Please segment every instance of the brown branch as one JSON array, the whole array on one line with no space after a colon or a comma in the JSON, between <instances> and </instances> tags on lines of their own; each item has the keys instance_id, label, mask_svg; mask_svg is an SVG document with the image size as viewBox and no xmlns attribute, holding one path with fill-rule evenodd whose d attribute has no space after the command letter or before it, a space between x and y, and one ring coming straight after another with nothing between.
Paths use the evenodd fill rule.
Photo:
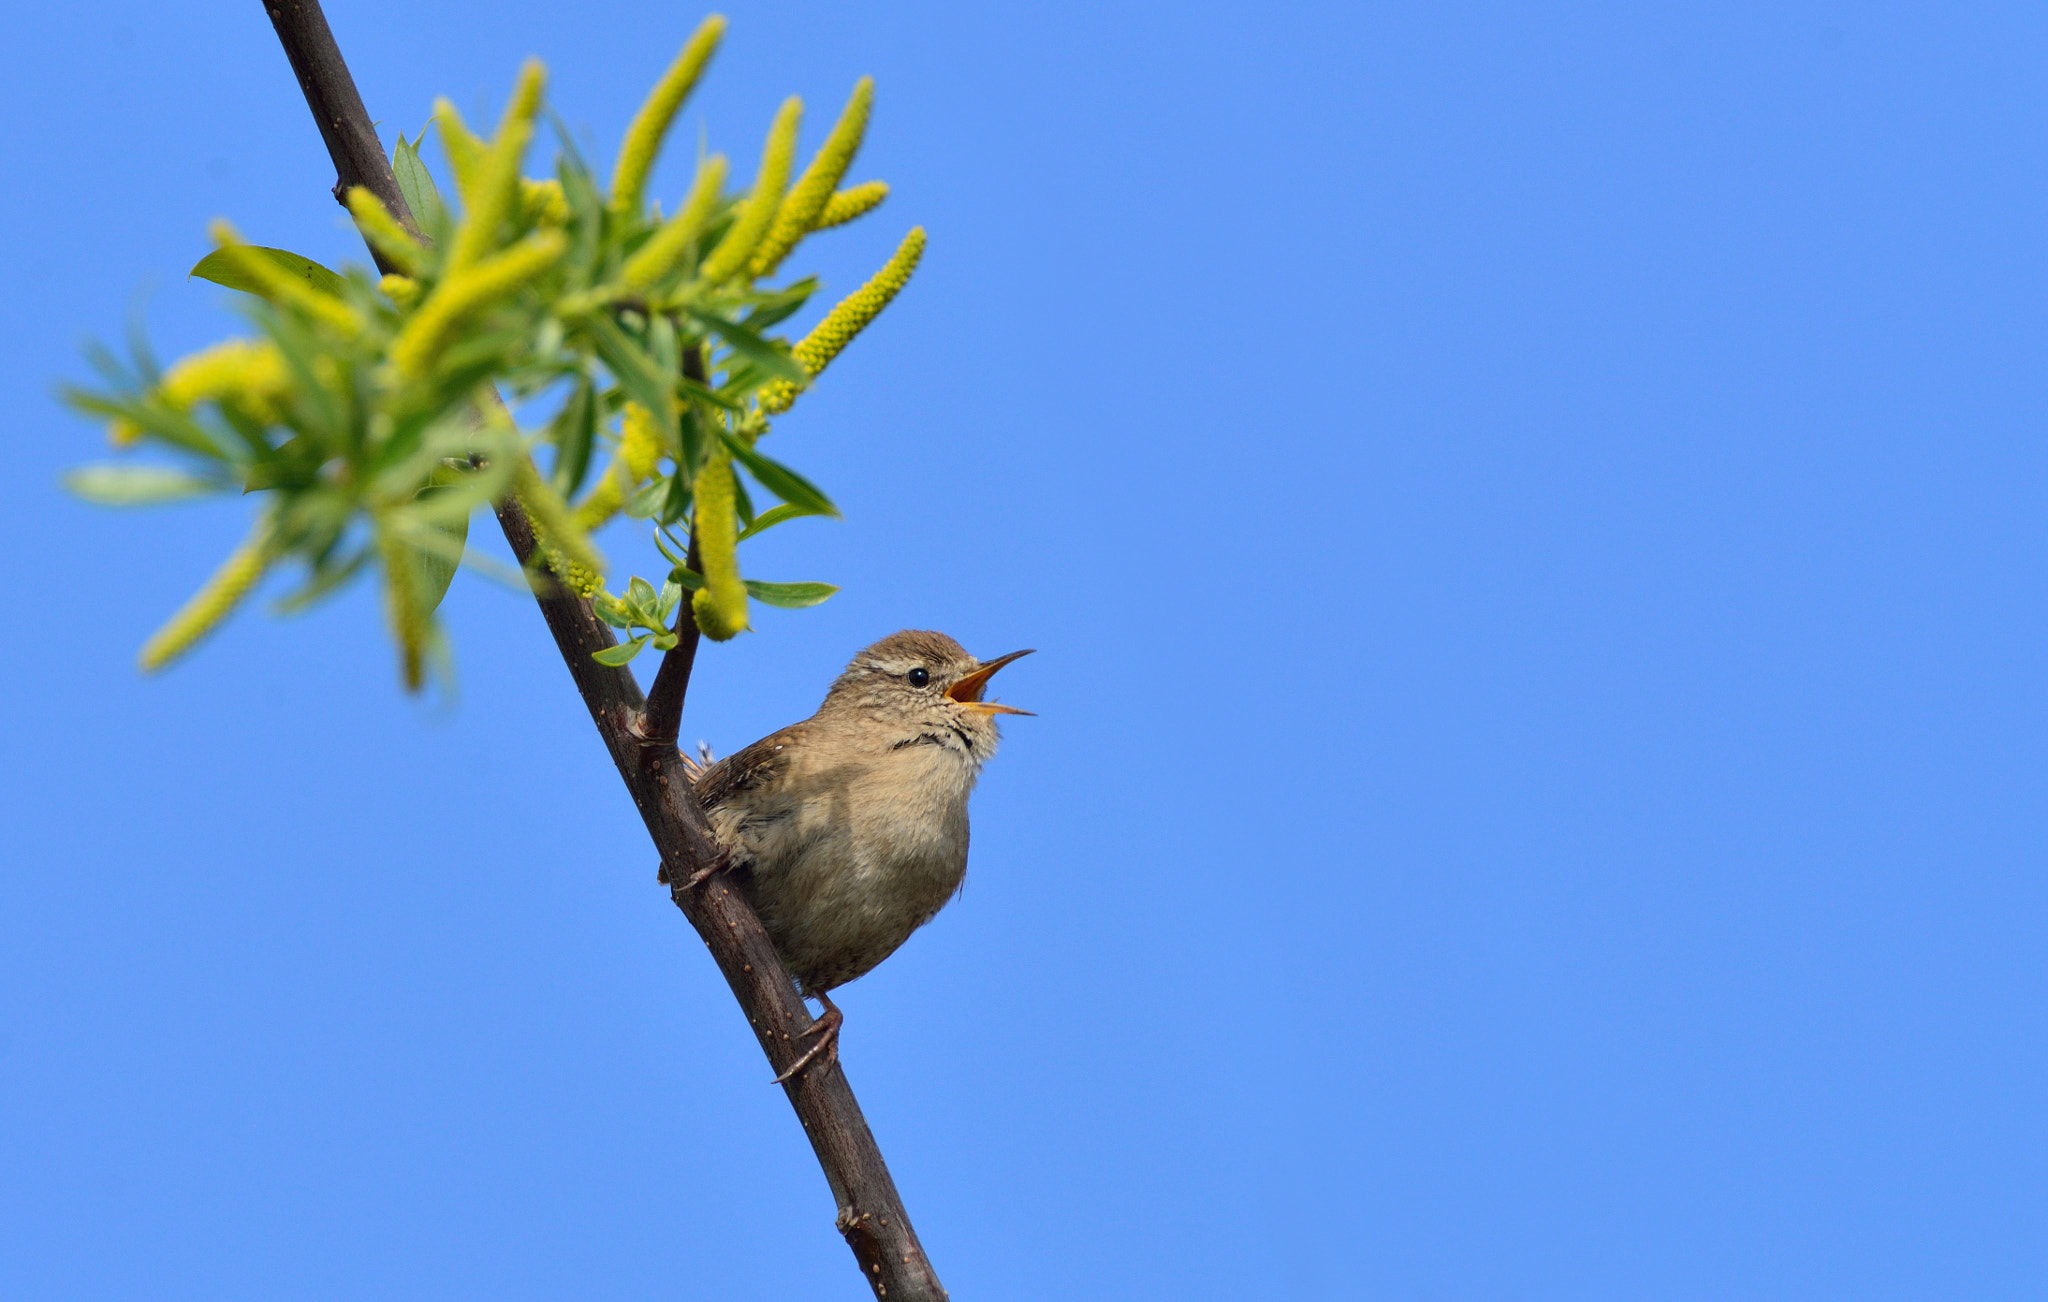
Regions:
<instances>
[{"instance_id":1,"label":"brown branch","mask_svg":"<svg viewBox=\"0 0 2048 1302\"><path fill-rule=\"evenodd\" d=\"M674 901L703 939L748 1018L776 1075L797 1061L812 1020L761 924L741 897L716 875L694 888L685 885L702 869L716 867L722 858L672 745L647 745L645 739L647 703L628 669L596 663L591 653L615 645L611 630L585 601L557 588L537 598L546 623L661 857ZM854 1252L862 1275L879 1298L938 1302L946 1296L914 1233L886 1165L838 1063L808 1069L782 1086L812 1144L839 1211L835 1223ZM340 173L339 187L365 183L399 213L405 210L381 147L316 0L268 0L267 8ZM535 545L531 525L518 501L509 498L496 511L507 541L522 566L530 562ZM696 642L691 635L689 659L665 658L655 691L673 697L678 717Z\"/></svg>"},{"instance_id":2,"label":"brown branch","mask_svg":"<svg viewBox=\"0 0 2048 1302\"><path fill-rule=\"evenodd\" d=\"M267 0L265 6L339 175L331 194L345 207L348 190L359 185L368 187L409 231L419 236L417 224L384 154L373 125L317 0ZM372 245L370 251L381 272L390 274L394 269Z\"/></svg>"},{"instance_id":3,"label":"brown branch","mask_svg":"<svg viewBox=\"0 0 2048 1302\"><path fill-rule=\"evenodd\" d=\"M664 655L648 698L641 726L647 745L672 748L677 740L686 692L700 638L688 596L678 606L675 629L679 642ZM708 377L702 345L691 345L682 352L682 372L686 378L706 384ZM694 528L685 559L688 568L701 573Z\"/></svg>"}]
</instances>

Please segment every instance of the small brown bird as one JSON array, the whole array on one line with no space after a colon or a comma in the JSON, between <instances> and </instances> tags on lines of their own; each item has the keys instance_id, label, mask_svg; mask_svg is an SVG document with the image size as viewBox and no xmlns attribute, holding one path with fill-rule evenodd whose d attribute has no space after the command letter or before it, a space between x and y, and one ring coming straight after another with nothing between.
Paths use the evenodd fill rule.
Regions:
<instances>
[{"instance_id":1,"label":"small brown bird","mask_svg":"<svg viewBox=\"0 0 2048 1302\"><path fill-rule=\"evenodd\" d=\"M943 633L905 630L883 639L857 654L811 718L775 733L706 768L693 787L717 838L729 853L731 877L755 911L802 991L822 1004L818 1041L777 1081L786 1080L821 1056L831 1061L842 1017L827 992L869 972L933 916L963 885L969 844L967 801L981 767L998 747L995 715L1031 713L982 699L990 677L1029 650L982 663Z\"/></svg>"}]
</instances>

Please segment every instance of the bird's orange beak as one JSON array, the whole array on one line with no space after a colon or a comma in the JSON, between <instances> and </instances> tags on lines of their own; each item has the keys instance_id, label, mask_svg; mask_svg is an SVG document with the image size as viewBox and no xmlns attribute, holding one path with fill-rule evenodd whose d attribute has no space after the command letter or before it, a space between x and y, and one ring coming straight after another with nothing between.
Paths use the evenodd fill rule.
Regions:
<instances>
[{"instance_id":1,"label":"bird's orange beak","mask_svg":"<svg viewBox=\"0 0 2048 1302\"><path fill-rule=\"evenodd\" d=\"M1032 712L997 703L985 702L981 699L990 678L1004 666L1026 655L1032 654L1033 650L1020 650L985 663L947 689L946 695L955 702L990 715L999 714L1031 715Z\"/></svg>"}]
</instances>

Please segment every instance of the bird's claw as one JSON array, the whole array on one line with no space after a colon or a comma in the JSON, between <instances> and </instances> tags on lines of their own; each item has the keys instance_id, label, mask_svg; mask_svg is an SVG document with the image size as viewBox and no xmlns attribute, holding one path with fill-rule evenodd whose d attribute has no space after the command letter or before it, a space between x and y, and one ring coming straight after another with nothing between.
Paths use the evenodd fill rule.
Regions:
<instances>
[{"instance_id":1,"label":"bird's claw","mask_svg":"<svg viewBox=\"0 0 2048 1302\"><path fill-rule=\"evenodd\" d=\"M838 1040L843 1014L820 992L817 997L823 1006L824 1012L808 1029L801 1033L803 1037L818 1036L818 1041L808 1049L788 1068L770 1083L786 1083L809 1068L823 1055L823 1065L830 1065L838 1060Z\"/></svg>"},{"instance_id":2,"label":"bird's claw","mask_svg":"<svg viewBox=\"0 0 2048 1302\"><path fill-rule=\"evenodd\" d=\"M729 860L723 856L698 870L682 883L680 889L687 891L700 887L728 866Z\"/></svg>"},{"instance_id":3,"label":"bird's claw","mask_svg":"<svg viewBox=\"0 0 2048 1302\"><path fill-rule=\"evenodd\" d=\"M678 885L673 884L666 862L658 864L657 881L661 884L672 886L672 895L693 890L702 886L714 876L732 866L730 855L722 854L712 862L696 871Z\"/></svg>"}]
</instances>

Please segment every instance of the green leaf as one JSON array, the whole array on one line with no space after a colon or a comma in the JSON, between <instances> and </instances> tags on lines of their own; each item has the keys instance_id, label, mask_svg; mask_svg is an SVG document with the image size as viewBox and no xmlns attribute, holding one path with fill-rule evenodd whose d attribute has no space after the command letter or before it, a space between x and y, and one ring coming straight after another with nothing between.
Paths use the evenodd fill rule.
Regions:
<instances>
[{"instance_id":1,"label":"green leaf","mask_svg":"<svg viewBox=\"0 0 2048 1302\"><path fill-rule=\"evenodd\" d=\"M646 352L606 312L599 312L586 319L594 350L630 397L653 414L659 427L667 428L676 421L674 386L670 377L657 368Z\"/></svg>"},{"instance_id":2,"label":"green leaf","mask_svg":"<svg viewBox=\"0 0 2048 1302\"><path fill-rule=\"evenodd\" d=\"M688 308L693 318L718 335L737 353L766 374L798 384L808 383L810 376L783 345L770 342L746 327L699 308Z\"/></svg>"},{"instance_id":3,"label":"green leaf","mask_svg":"<svg viewBox=\"0 0 2048 1302\"><path fill-rule=\"evenodd\" d=\"M299 613L346 584L367 565L372 551L368 548L360 548L338 563L326 558L312 570L304 584L273 602L272 610L279 615Z\"/></svg>"},{"instance_id":4,"label":"green leaf","mask_svg":"<svg viewBox=\"0 0 2048 1302\"><path fill-rule=\"evenodd\" d=\"M630 579L625 600L640 611L652 615L658 603L659 598L657 591L650 582L642 578L636 576Z\"/></svg>"},{"instance_id":5,"label":"green leaf","mask_svg":"<svg viewBox=\"0 0 2048 1302\"><path fill-rule=\"evenodd\" d=\"M707 426L718 423L720 418L714 414L708 416L692 402L682 407L677 428L680 455L678 462L682 474L692 478L702 467L706 458L706 438L704 431Z\"/></svg>"},{"instance_id":6,"label":"green leaf","mask_svg":"<svg viewBox=\"0 0 2048 1302\"><path fill-rule=\"evenodd\" d=\"M670 575L670 581L675 583L680 587L693 592L701 589L703 582L701 575L694 571L680 565L673 568Z\"/></svg>"},{"instance_id":7,"label":"green leaf","mask_svg":"<svg viewBox=\"0 0 2048 1302\"><path fill-rule=\"evenodd\" d=\"M760 483L788 503L804 507L811 513L837 518L843 518L838 510L822 492L796 472L760 454L729 432L721 429L719 435L735 459L739 460Z\"/></svg>"},{"instance_id":8,"label":"green leaf","mask_svg":"<svg viewBox=\"0 0 2048 1302\"><path fill-rule=\"evenodd\" d=\"M418 590L429 598L425 604L428 611L436 610L445 597L461 561L469 527L469 517L464 515L454 522L429 524L425 528L444 544L437 547L415 545L410 551L418 582ZM457 491L462 477L458 471L444 467L435 472L432 480L415 494L415 501L424 501L440 494Z\"/></svg>"},{"instance_id":9,"label":"green leaf","mask_svg":"<svg viewBox=\"0 0 2048 1302\"><path fill-rule=\"evenodd\" d=\"M671 385L681 373L681 352L675 324L667 315L656 313L649 322L646 331L646 347L649 358L657 371L670 379Z\"/></svg>"},{"instance_id":10,"label":"green leaf","mask_svg":"<svg viewBox=\"0 0 2048 1302\"><path fill-rule=\"evenodd\" d=\"M622 666L634 659L649 640L650 635L641 635L625 643L591 653L592 658L600 663L610 666Z\"/></svg>"},{"instance_id":11,"label":"green leaf","mask_svg":"<svg viewBox=\"0 0 2048 1302\"><path fill-rule=\"evenodd\" d=\"M838 586L820 582L788 583L769 583L746 578L744 582L750 597L766 605L789 609L801 609L819 604L840 590Z\"/></svg>"},{"instance_id":12,"label":"green leaf","mask_svg":"<svg viewBox=\"0 0 2048 1302\"><path fill-rule=\"evenodd\" d=\"M673 525L682 519L690 504L691 498L689 486L681 474L677 472L668 479L668 493L656 517L658 524Z\"/></svg>"},{"instance_id":13,"label":"green leaf","mask_svg":"<svg viewBox=\"0 0 2048 1302\"><path fill-rule=\"evenodd\" d=\"M444 216L438 191L430 173L420 158L415 142L407 142L400 131L394 149L392 163L397 183L421 231L432 234L443 224Z\"/></svg>"},{"instance_id":14,"label":"green leaf","mask_svg":"<svg viewBox=\"0 0 2048 1302\"><path fill-rule=\"evenodd\" d=\"M801 309L818 286L818 277L812 276L795 282L781 290L759 298L740 323L750 330L759 333L784 320Z\"/></svg>"},{"instance_id":15,"label":"green leaf","mask_svg":"<svg viewBox=\"0 0 2048 1302\"><path fill-rule=\"evenodd\" d=\"M671 485L669 479L661 478L652 481L638 489L625 504L624 512L630 519L650 519L660 512L667 501Z\"/></svg>"},{"instance_id":16,"label":"green leaf","mask_svg":"<svg viewBox=\"0 0 2048 1302\"><path fill-rule=\"evenodd\" d=\"M64 401L78 411L105 418L124 417L134 422L147 432L188 451L211 460L233 463L235 456L187 414L170 407L160 399L126 398L116 400L74 387L67 387L60 391Z\"/></svg>"},{"instance_id":17,"label":"green leaf","mask_svg":"<svg viewBox=\"0 0 2048 1302\"><path fill-rule=\"evenodd\" d=\"M785 502L754 518L754 522L739 534L736 541L743 541L779 524L792 519L818 515L822 513Z\"/></svg>"},{"instance_id":18,"label":"green leaf","mask_svg":"<svg viewBox=\"0 0 2048 1302\"><path fill-rule=\"evenodd\" d=\"M232 481L219 476L203 476L164 467L102 464L75 468L62 476L65 487L80 498L102 505L119 506L151 505L217 494L232 489Z\"/></svg>"},{"instance_id":19,"label":"green leaf","mask_svg":"<svg viewBox=\"0 0 2048 1302\"><path fill-rule=\"evenodd\" d=\"M750 528L756 514L751 498L746 489L744 481L735 476L734 485L735 509L738 521L742 529Z\"/></svg>"},{"instance_id":20,"label":"green leaf","mask_svg":"<svg viewBox=\"0 0 2048 1302\"><path fill-rule=\"evenodd\" d=\"M593 385L587 376L582 378L548 428L547 437L558 448L553 478L556 489L567 499L579 490L587 474L598 423L598 403Z\"/></svg>"},{"instance_id":21,"label":"green leaf","mask_svg":"<svg viewBox=\"0 0 2048 1302\"><path fill-rule=\"evenodd\" d=\"M342 277L319 263L285 250L249 245L243 250L215 250L197 263L188 274L234 289L263 297L262 286L240 264L241 256L255 254L267 260L286 273L304 280L315 289L331 295L342 295L346 283Z\"/></svg>"},{"instance_id":22,"label":"green leaf","mask_svg":"<svg viewBox=\"0 0 2048 1302\"><path fill-rule=\"evenodd\" d=\"M576 242L564 260L564 266L580 269L586 280L598 277L604 247L602 213L603 199L589 170L574 150L571 142L573 131L563 130L556 137L565 146L557 161L557 176L572 214L569 228Z\"/></svg>"},{"instance_id":23,"label":"green leaf","mask_svg":"<svg viewBox=\"0 0 2048 1302\"><path fill-rule=\"evenodd\" d=\"M723 392L712 389L700 382L683 375L678 382L678 387L682 393L722 409L744 414L747 409L746 403Z\"/></svg>"}]
</instances>

